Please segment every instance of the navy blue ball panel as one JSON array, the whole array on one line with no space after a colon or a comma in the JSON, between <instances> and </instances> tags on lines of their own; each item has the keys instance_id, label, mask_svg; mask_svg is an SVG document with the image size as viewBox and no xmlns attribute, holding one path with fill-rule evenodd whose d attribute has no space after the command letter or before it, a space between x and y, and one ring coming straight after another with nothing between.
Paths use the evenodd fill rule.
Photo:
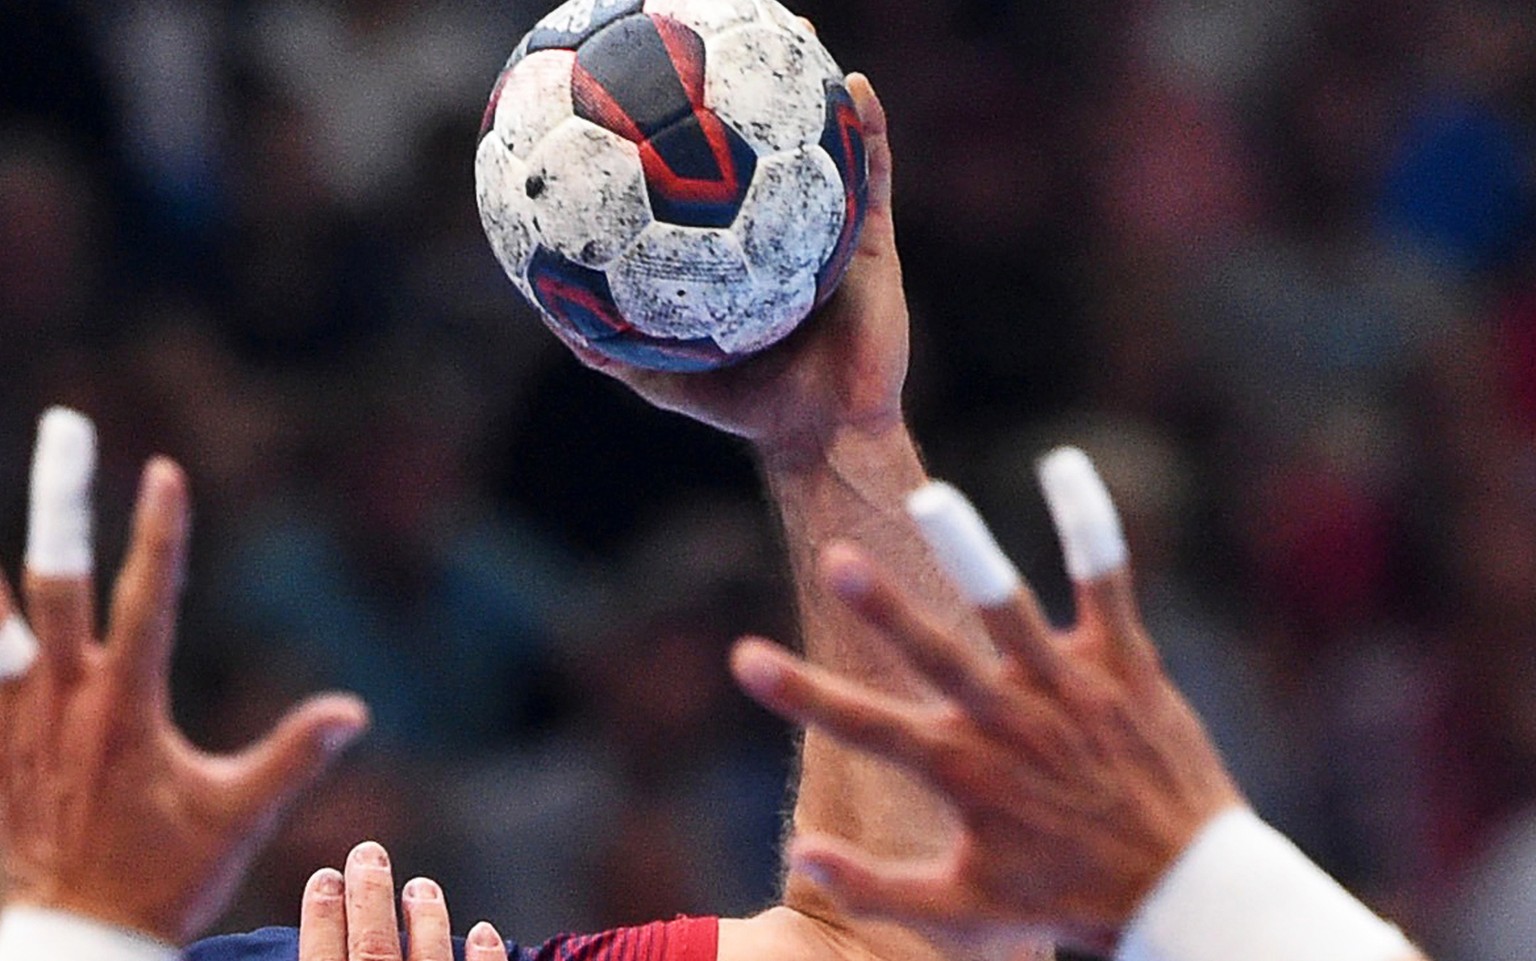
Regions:
<instances>
[{"instance_id":1,"label":"navy blue ball panel","mask_svg":"<svg viewBox=\"0 0 1536 961\"><path fill-rule=\"evenodd\" d=\"M545 49L564 49L575 50L585 41L615 21L638 12L643 8L644 0L596 0L589 18L584 22L561 22L561 9L547 17L529 33L519 48L523 56Z\"/></svg>"},{"instance_id":2,"label":"navy blue ball panel","mask_svg":"<svg viewBox=\"0 0 1536 961\"><path fill-rule=\"evenodd\" d=\"M696 102L687 86L689 66L680 71L653 17L636 14L611 23L582 44L577 53L572 92L575 114L637 142L661 131L694 112ZM681 31L693 40L682 39L686 57L696 56L702 80L703 42L685 27ZM685 49L696 44L697 54Z\"/></svg>"},{"instance_id":3,"label":"navy blue ball panel","mask_svg":"<svg viewBox=\"0 0 1536 961\"><path fill-rule=\"evenodd\" d=\"M757 156L750 144L713 112L701 110L640 145L648 195L655 217L661 221L686 226L726 228L734 222L755 174Z\"/></svg>"},{"instance_id":4,"label":"navy blue ball panel","mask_svg":"<svg viewBox=\"0 0 1536 961\"><path fill-rule=\"evenodd\" d=\"M846 212L842 229L833 251L818 273L816 303L823 303L836 288L849 264L862 227L868 199L868 178L867 157L862 128L853 99L840 81L827 81L827 119L820 145L832 158L844 185Z\"/></svg>"},{"instance_id":5,"label":"navy blue ball panel","mask_svg":"<svg viewBox=\"0 0 1536 961\"><path fill-rule=\"evenodd\" d=\"M652 208L658 220L679 225L724 228L733 224L755 172L757 158L749 143L704 104L705 45L697 33L677 21L659 14L622 17L593 36L578 50L572 81L574 113L639 145Z\"/></svg>"},{"instance_id":6,"label":"navy blue ball panel","mask_svg":"<svg viewBox=\"0 0 1536 961\"><path fill-rule=\"evenodd\" d=\"M540 305L556 324L580 335L593 350L623 363L648 369L677 372L697 372L718 368L737 359L722 350L709 338L682 340L651 337L636 329L624 319L614 301L606 275L571 261L551 250L542 247L535 252L528 269L527 278Z\"/></svg>"},{"instance_id":7,"label":"navy blue ball panel","mask_svg":"<svg viewBox=\"0 0 1536 961\"><path fill-rule=\"evenodd\" d=\"M615 305L606 275L601 272L576 263L547 248L541 246L533 255L527 271L527 279L541 308L569 332L574 332L591 343L612 337L630 328Z\"/></svg>"},{"instance_id":8,"label":"navy blue ball panel","mask_svg":"<svg viewBox=\"0 0 1536 961\"><path fill-rule=\"evenodd\" d=\"M298 931L293 928L268 927L246 934L223 935L202 940L187 947L181 955L181 961L298 961ZM507 943L508 958L524 961L531 953L511 943ZM462 938L454 938L452 946L454 961L464 961L464 944ZM402 935L402 946L406 942Z\"/></svg>"}]
</instances>

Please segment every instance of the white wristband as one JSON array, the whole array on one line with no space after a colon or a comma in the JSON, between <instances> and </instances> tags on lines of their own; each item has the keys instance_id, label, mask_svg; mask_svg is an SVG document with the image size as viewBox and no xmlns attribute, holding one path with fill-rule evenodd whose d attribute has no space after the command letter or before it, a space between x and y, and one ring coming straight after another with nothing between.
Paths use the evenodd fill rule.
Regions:
<instances>
[{"instance_id":1,"label":"white wristband","mask_svg":"<svg viewBox=\"0 0 1536 961\"><path fill-rule=\"evenodd\" d=\"M1311 861L1285 837L1246 808L1236 808L1215 817L1198 834L1139 907L1116 952L1117 961L1404 961L1419 956L1401 932L1371 912Z\"/></svg>"},{"instance_id":2,"label":"white wristband","mask_svg":"<svg viewBox=\"0 0 1536 961\"><path fill-rule=\"evenodd\" d=\"M0 961L172 961L180 956L177 948L141 933L68 912L26 905L12 904L0 911Z\"/></svg>"},{"instance_id":3,"label":"white wristband","mask_svg":"<svg viewBox=\"0 0 1536 961\"><path fill-rule=\"evenodd\" d=\"M30 509L26 563L29 573L60 577L85 577L93 571L90 489L96 461L96 436L91 420L74 411L58 407L48 410L40 420L31 476Z\"/></svg>"},{"instance_id":4,"label":"white wristband","mask_svg":"<svg viewBox=\"0 0 1536 961\"><path fill-rule=\"evenodd\" d=\"M946 483L934 481L910 493L906 500L907 511L942 567L969 602L982 607L998 606L1009 600L1019 589L1022 583L1019 573L999 546L974 507L959 490Z\"/></svg>"}]
</instances>

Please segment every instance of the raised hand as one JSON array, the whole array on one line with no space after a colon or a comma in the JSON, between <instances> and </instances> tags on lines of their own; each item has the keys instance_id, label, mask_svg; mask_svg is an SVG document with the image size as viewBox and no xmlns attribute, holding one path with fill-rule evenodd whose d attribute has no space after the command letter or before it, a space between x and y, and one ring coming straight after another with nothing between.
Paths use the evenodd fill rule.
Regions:
<instances>
[{"instance_id":1,"label":"raised hand","mask_svg":"<svg viewBox=\"0 0 1536 961\"><path fill-rule=\"evenodd\" d=\"M821 577L828 589L883 634L943 695L938 701L906 701L818 667L764 640L745 640L734 653L733 670L749 694L783 716L902 765L946 795L959 812L963 830L942 857L914 861L876 858L840 839L809 834L792 841L790 866L816 879L850 912L903 922L949 941L996 943L999 937L1046 938L1093 951L1111 948L1143 897L1204 824L1221 811L1243 802L1197 717L1161 670L1158 657L1139 620L1117 527L1107 497L1083 496L1084 485L1098 484L1084 458L1072 451L1047 489L1076 585L1078 624L1055 631L989 537L979 546L974 532L946 538L944 529L984 532L978 520L921 525L987 625L997 653L979 651L946 622L931 616L871 557L848 544L831 545L822 554Z\"/></svg>"},{"instance_id":2,"label":"raised hand","mask_svg":"<svg viewBox=\"0 0 1536 961\"><path fill-rule=\"evenodd\" d=\"M350 695L322 695L292 710L268 736L236 756L210 756L189 743L172 722L168 673L190 530L186 477L171 460L154 459L143 472L129 551L114 588L106 629L98 635L92 598L89 486L95 438L89 421L75 413L55 409L42 420L34 470L28 556L23 578L24 615L0 576L0 621L12 638L34 633L39 655L28 668L0 685L0 846L7 902L72 911L179 944L194 937L222 911L285 804L314 781L338 752L367 726L366 708Z\"/></svg>"},{"instance_id":3,"label":"raised hand","mask_svg":"<svg viewBox=\"0 0 1536 961\"><path fill-rule=\"evenodd\" d=\"M783 342L734 367L702 374L669 374L637 369L602 357L575 344L570 345L585 365L615 376L657 407L676 411L754 442L767 454L789 456L814 455L838 428L851 427L874 433L900 424L900 395L908 361L908 318L891 210L892 164L885 113L866 76L852 73L847 82L862 121L869 166L869 190L866 218L855 256L838 291L826 305Z\"/></svg>"}]
</instances>

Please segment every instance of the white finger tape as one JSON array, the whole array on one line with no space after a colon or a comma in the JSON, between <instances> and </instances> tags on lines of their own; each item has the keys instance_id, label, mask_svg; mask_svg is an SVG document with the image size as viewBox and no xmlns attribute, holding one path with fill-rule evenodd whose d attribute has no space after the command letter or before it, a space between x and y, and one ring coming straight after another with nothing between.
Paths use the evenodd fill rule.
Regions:
<instances>
[{"instance_id":1,"label":"white finger tape","mask_svg":"<svg viewBox=\"0 0 1536 961\"><path fill-rule=\"evenodd\" d=\"M1086 454L1077 447L1061 447L1047 454L1037 465L1038 477L1062 547L1067 574L1075 582L1097 580L1126 564L1127 550L1118 515L1106 488Z\"/></svg>"},{"instance_id":2,"label":"white finger tape","mask_svg":"<svg viewBox=\"0 0 1536 961\"><path fill-rule=\"evenodd\" d=\"M13 615L0 624L0 681L8 680L26 673L39 654L39 645L36 637L21 617Z\"/></svg>"},{"instance_id":3,"label":"white finger tape","mask_svg":"<svg viewBox=\"0 0 1536 961\"><path fill-rule=\"evenodd\" d=\"M1017 570L1000 547L975 508L959 490L944 482L934 481L908 494L906 509L944 570L971 603L984 607L998 606L1008 601L1021 587L1021 579Z\"/></svg>"},{"instance_id":4,"label":"white finger tape","mask_svg":"<svg viewBox=\"0 0 1536 961\"><path fill-rule=\"evenodd\" d=\"M10 904L0 911L0 959L7 961L126 961L175 961L179 954L175 947L141 933L69 912L21 904Z\"/></svg>"},{"instance_id":5,"label":"white finger tape","mask_svg":"<svg viewBox=\"0 0 1536 961\"><path fill-rule=\"evenodd\" d=\"M74 577L90 575L93 566L90 489L96 461L96 435L91 421L77 412L63 408L51 408L40 420L31 476L30 509L26 563L29 572L46 576Z\"/></svg>"},{"instance_id":6,"label":"white finger tape","mask_svg":"<svg viewBox=\"0 0 1536 961\"><path fill-rule=\"evenodd\" d=\"M1117 961L1382 961L1407 961L1421 957L1400 931L1367 909L1283 836L1246 808L1235 808L1217 816L1204 827L1140 905L1116 953Z\"/></svg>"}]
</instances>

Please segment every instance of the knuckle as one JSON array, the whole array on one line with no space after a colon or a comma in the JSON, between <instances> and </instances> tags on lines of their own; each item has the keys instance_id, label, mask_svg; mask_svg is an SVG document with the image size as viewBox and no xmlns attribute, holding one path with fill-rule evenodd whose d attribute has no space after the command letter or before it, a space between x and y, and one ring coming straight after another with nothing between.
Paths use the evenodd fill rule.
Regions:
<instances>
[{"instance_id":1,"label":"knuckle","mask_svg":"<svg viewBox=\"0 0 1536 961\"><path fill-rule=\"evenodd\" d=\"M348 951L350 961L400 961L401 956L399 939L393 934L381 931L368 931L349 938Z\"/></svg>"}]
</instances>

